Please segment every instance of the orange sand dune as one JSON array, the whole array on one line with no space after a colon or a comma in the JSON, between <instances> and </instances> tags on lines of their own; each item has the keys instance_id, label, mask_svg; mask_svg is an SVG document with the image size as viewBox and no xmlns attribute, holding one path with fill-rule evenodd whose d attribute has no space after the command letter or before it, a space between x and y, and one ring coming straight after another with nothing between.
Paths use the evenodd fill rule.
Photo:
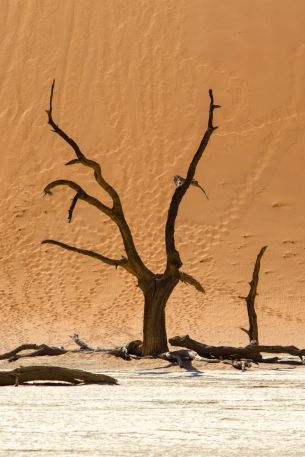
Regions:
<instances>
[{"instance_id":1,"label":"orange sand dune","mask_svg":"<svg viewBox=\"0 0 305 457\"><path fill-rule=\"evenodd\" d=\"M248 340L238 327L247 325L245 302L238 297L246 294L255 258L262 244L270 246L263 258L257 308L262 343L291 343L304 346L305 322L305 212L304 148L305 140L305 5L303 0L266 0L262 2L191 0L65 0L26 1L2 0L1 5L0 99L1 185L1 272L0 277L1 349L27 341L66 344L70 333L75 331L93 344L108 346L141 337L142 317L142 298L133 278L124 272L52 246L40 246L41 239L53 238L111 256L121 256L123 249L118 231L105 217L82 202L78 204L72 224L67 224L67 212L73 193L64 189L56 190L52 198L43 196L42 190L49 181L60 178L73 178L95 195L108 201L94 181L89 170L76 166L67 168L63 164L74 157L68 146L51 132L46 118L51 80L56 77L54 118L79 144L87 156L101 162L104 175L119 191L138 248L148 267L160 272L164 266L164 228L168 206L174 189L172 178L174 174L184 175L206 127L209 87L213 87L216 101L223 106L216 114L217 129L199 166L196 177L211 198L208 202L198 188L191 188L183 202L177 223L176 237L186 272L195 275L206 287L206 295L180 284L167 305L168 336L187 333L205 342L245 344Z\"/></svg>"}]
</instances>

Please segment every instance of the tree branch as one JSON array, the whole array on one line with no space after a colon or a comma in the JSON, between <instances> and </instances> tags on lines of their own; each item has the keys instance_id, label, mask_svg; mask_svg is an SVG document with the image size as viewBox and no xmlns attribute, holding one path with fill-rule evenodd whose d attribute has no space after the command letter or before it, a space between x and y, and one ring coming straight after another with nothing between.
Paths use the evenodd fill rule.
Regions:
<instances>
[{"instance_id":1,"label":"tree branch","mask_svg":"<svg viewBox=\"0 0 305 457\"><path fill-rule=\"evenodd\" d=\"M263 255L267 248L267 246L263 246L257 256L254 268L251 282L249 283L250 287L249 295L245 297L247 308L249 323L249 330L241 328L241 330L245 331L248 335L251 343L259 344L258 331L257 317L255 309L255 301L257 294L257 290L258 284L261 259Z\"/></svg>"},{"instance_id":2,"label":"tree branch","mask_svg":"<svg viewBox=\"0 0 305 457\"><path fill-rule=\"evenodd\" d=\"M76 193L76 194L72 200L71 204L68 211L68 223L71 223L73 215L74 210L78 200L80 198L80 194L78 193Z\"/></svg>"},{"instance_id":3,"label":"tree branch","mask_svg":"<svg viewBox=\"0 0 305 457\"><path fill-rule=\"evenodd\" d=\"M67 180L61 180L57 180L53 181L47 185L44 189L44 193L47 194L52 195L52 190L59 186L65 186L69 187L75 191L78 195L78 199L85 201L91 205L96 207L102 212L115 221L115 217L111 209L105 205L96 198L86 193L78 184L73 181Z\"/></svg>"},{"instance_id":4,"label":"tree branch","mask_svg":"<svg viewBox=\"0 0 305 457\"><path fill-rule=\"evenodd\" d=\"M46 110L48 117L48 122L52 127L54 132L58 135L72 147L77 157L78 158L70 161L65 165L70 165L74 164L79 163L90 168L94 170L94 176L99 185L109 194L113 201L114 206L121 207L120 199L118 194L112 186L103 178L100 165L96 162L87 158L83 153L77 143L65 132L56 124L53 118L53 100L55 84L55 78L52 83L50 97L49 108L50 109Z\"/></svg>"},{"instance_id":5,"label":"tree branch","mask_svg":"<svg viewBox=\"0 0 305 457\"><path fill-rule=\"evenodd\" d=\"M0 360L2 360L9 359L13 357L17 354L22 351L31 349L32 350L37 350L41 347L39 345L35 344L22 344L13 350L0 355Z\"/></svg>"},{"instance_id":6,"label":"tree branch","mask_svg":"<svg viewBox=\"0 0 305 457\"><path fill-rule=\"evenodd\" d=\"M152 274L142 261L136 249L131 232L124 215L119 195L113 187L103 178L100 165L96 162L87 158L83 153L77 143L60 128L55 122L53 118L53 98L54 94L55 80L53 80L51 88L49 108L46 112L48 116L48 122L51 126L54 132L70 145L74 151L77 158L69 161L66 165L81 164L94 170L94 176L97 182L110 196L113 202L113 207L109 208L94 198L84 192L79 198L84 200L98 208L110 217L117 225L120 231L123 241L126 253L133 270L133 274L138 277L151 277ZM79 186L75 187L75 182L72 186L70 181L60 180L48 185L45 190L47 192L57 185L67 185L78 192Z\"/></svg>"},{"instance_id":7,"label":"tree branch","mask_svg":"<svg viewBox=\"0 0 305 457\"><path fill-rule=\"evenodd\" d=\"M180 271L179 274L179 280L184 283L191 285L196 288L199 292L205 293L205 291L203 287L195 278L190 275Z\"/></svg>"},{"instance_id":8,"label":"tree branch","mask_svg":"<svg viewBox=\"0 0 305 457\"><path fill-rule=\"evenodd\" d=\"M113 259L109 258L90 250L80 249L62 242L50 239L42 240L42 244L52 244L77 253L91 257L92 257L105 263L109 265L115 266L116 268L120 266L128 270L129 270L128 265L128 261L124 256L121 260Z\"/></svg>"},{"instance_id":9,"label":"tree branch","mask_svg":"<svg viewBox=\"0 0 305 457\"><path fill-rule=\"evenodd\" d=\"M80 338L78 334L74 333L73 335L69 335L70 337L76 345L77 344L80 348L80 350L87 351L93 351L93 353L96 349L90 346Z\"/></svg>"},{"instance_id":10,"label":"tree branch","mask_svg":"<svg viewBox=\"0 0 305 457\"><path fill-rule=\"evenodd\" d=\"M213 132L217 127L213 127L213 115L214 109L221 107L214 104L213 93L211 89L209 90L210 102L208 124L207 129L197 150L189 166L186 178L183 184L176 188L169 207L168 216L166 224L165 235L167 258L167 264L166 271L175 270L179 269L182 265L179 253L176 249L175 244L174 231L175 233L175 222L180 204L194 177L197 166L208 144L210 138Z\"/></svg>"}]
</instances>

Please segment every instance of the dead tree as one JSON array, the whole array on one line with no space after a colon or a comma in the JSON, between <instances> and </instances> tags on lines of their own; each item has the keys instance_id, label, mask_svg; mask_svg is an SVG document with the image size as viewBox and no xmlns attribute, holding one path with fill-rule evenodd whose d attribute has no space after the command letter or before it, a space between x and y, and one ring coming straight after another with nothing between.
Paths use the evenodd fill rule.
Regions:
<instances>
[{"instance_id":1,"label":"dead tree","mask_svg":"<svg viewBox=\"0 0 305 457\"><path fill-rule=\"evenodd\" d=\"M78 248L62 242L51 239L44 240L42 243L52 244L73 252L92 257L111 266L122 268L137 278L138 284L144 296L144 314L142 355L151 355L158 354L168 351L165 317L165 309L167 301L177 284L181 281L195 287L199 292L204 292L202 285L190 275L181 271L182 263L180 256L175 244L175 223L180 204L194 178L197 166L213 132L216 128L213 124L213 113L215 108L220 108L214 103L212 90L209 90L210 102L208 121L208 125L200 144L189 166L185 180L181 185L177 185L169 207L165 232L165 240L167 259L166 267L162 274L156 274L146 267L137 250L128 224L125 218L120 197L117 192L106 180L102 174L101 167L97 162L86 157L76 142L63 131L53 120L52 107L55 81L53 81L50 98L50 105L47 111L48 121L54 132L70 145L77 157L69 161L66 165L80 164L92 169L97 184L103 188L111 198L113 204L109 207L93 196L86 193L80 185L73 181L64 179L53 181L45 187L44 192L49 195L53 189L60 186L66 186L76 192L68 213L68 222L71 222L78 200L82 200L96 208L110 218L118 226L123 242L126 256L119 259L110 258L90 250Z\"/></svg>"},{"instance_id":2,"label":"dead tree","mask_svg":"<svg viewBox=\"0 0 305 457\"><path fill-rule=\"evenodd\" d=\"M261 247L261 249L256 259L252 279L250 283L250 290L247 297L240 297L246 299L247 308L249 323L249 330L245 329L241 327L241 330L248 334L249 338L251 344L259 344L258 332L257 315L255 309L255 301L257 294L257 290L259 278L260 265L261 259L263 255L267 248L267 246Z\"/></svg>"}]
</instances>

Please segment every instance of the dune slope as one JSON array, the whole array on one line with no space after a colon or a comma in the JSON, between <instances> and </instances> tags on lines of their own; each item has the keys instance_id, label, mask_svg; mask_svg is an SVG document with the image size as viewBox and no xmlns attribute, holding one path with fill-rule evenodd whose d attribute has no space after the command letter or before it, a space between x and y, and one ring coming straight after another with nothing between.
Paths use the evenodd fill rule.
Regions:
<instances>
[{"instance_id":1,"label":"dune slope","mask_svg":"<svg viewBox=\"0 0 305 457\"><path fill-rule=\"evenodd\" d=\"M78 205L71 225L67 223L67 212L73 193L64 189L57 189L52 197L43 197L42 189L50 180L72 178L106 202L107 198L95 184L90 171L79 166L65 167L65 163L74 157L68 146L51 132L46 117L51 81L55 76L54 118L79 144L87 156L101 163L104 175L118 190L139 251L148 266L158 272L164 267L164 229L169 202L174 189L172 178L175 174L184 175L206 127L209 87L213 88L216 100L223 108L216 113L217 129L198 168L197 179L211 197L208 202L198 188L191 188L183 202L177 223L176 237L186 271L196 276L206 287L204 296L184 285L179 285L167 305L168 336L187 333L205 342L245 344L248 340L238 327L247 325L245 302L238 297L246 294L255 258L262 245L269 245L262 262L257 309L262 342L304 345L305 321L304 303L305 227L304 207L305 195L304 165L305 121L305 5L303 1L267 0L263 2L178 0L155 2L148 0L54 0L45 2L5 0L0 5L1 74L0 139L1 154L0 223L1 272L0 276L1 348L27 341L66 344L70 333L76 331L95 345L119 344L141 336L142 318L142 298L133 278L124 272L52 246L40 246L41 239L53 238L111 256L121 256L123 249L118 231L105 217L81 201Z\"/></svg>"}]
</instances>

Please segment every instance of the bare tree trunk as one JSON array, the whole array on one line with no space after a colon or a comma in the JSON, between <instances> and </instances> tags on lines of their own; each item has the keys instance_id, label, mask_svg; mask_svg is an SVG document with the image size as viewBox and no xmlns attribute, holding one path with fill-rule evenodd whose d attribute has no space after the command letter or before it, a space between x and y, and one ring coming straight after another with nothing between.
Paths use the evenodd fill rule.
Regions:
<instances>
[{"instance_id":1,"label":"bare tree trunk","mask_svg":"<svg viewBox=\"0 0 305 457\"><path fill-rule=\"evenodd\" d=\"M144 316L143 333L144 337L142 355L156 355L168 351L165 316L165 310L166 304L172 292L179 281L179 277L171 276L170 277L162 276L156 277L147 285L139 286L142 288L144 296Z\"/></svg>"}]
</instances>

